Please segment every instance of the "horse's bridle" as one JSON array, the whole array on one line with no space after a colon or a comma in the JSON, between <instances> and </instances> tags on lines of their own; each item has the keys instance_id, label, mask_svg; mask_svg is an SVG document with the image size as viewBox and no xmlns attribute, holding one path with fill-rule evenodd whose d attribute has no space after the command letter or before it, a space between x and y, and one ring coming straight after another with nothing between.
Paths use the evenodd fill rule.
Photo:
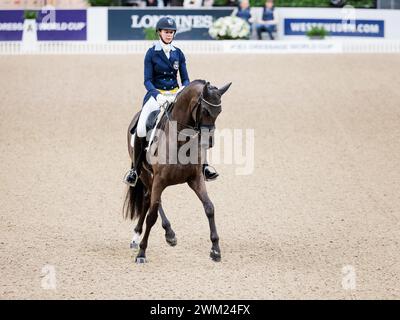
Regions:
<instances>
[{"instance_id":1,"label":"horse's bridle","mask_svg":"<svg viewBox=\"0 0 400 320\"><path fill-rule=\"evenodd\" d=\"M221 113L221 103L217 104L214 104L208 101L203 97L203 93L201 93L196 104L193 109L192 114L196 113L194 117L195 125L193 126L181 123L175 120L177 124L184 128L196 131L194 135L186 135L193 138L199 134L201 135L202 128L207 128L207 130L211 131L215 129L215 125L209 125L201 124L201 111L203 108L212 115L215 113ZM165 111L168 121L171 121L170 115L168 110ZM215 109L213 110L208 107L203 107L203 102L207 105ZM185 133L179 132L181 135Z\"/></svg>"},{"instance_id":2,"label":"horse's bridle","mask_svg":"<svg viewBox=\"0 0 400 320\"><path fill-rule=\"evenodd\" d=\"M218 112L219 114L221 107L221 103L217 104L214 104L208 101L203 97L203 93L202 92L194 108L193 109L192 114L196 113L194 118L195 120L194 130L199 131L201 131L201 128L207 128L211 130L215 129L215 125L206 125L201 123L201 112L204 108L207 112L209 112L212 117L214 112ZM215 110L211 110L211 108L217 108L220 110L213 111ZM204 102L206 106L203 105Z\"/></svg>"}]
</instances>

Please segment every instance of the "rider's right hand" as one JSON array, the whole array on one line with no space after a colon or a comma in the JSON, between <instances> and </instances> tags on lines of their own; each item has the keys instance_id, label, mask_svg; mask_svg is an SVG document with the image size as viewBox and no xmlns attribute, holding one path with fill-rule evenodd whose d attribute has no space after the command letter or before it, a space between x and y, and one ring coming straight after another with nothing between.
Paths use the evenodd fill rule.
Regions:
<instances>
[{"instance_id":1,"label":"rider's right hand","mask_svg":"<svg viewBox=\"0 0 400 320\"><path fill-rule=\"evenodd\" d=\"M157 103L161 106L165 104L168 100L164 95L160 94L158 94L156 98Z\"/></svg>"}]
</instances>

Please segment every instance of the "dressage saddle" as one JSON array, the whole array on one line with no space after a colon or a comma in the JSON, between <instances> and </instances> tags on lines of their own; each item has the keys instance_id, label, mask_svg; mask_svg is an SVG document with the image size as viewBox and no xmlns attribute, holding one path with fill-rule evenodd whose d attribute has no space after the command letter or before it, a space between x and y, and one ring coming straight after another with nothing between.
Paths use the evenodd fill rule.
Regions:
<instances>
[{"instance_id":1,"label":"dressage saddle","mask_svg":"<svg viewBox=\"0 0 400 320\"><path fill-rule=\"evenodd\" d=\"M157 119L158 116L160 112L160 110L156 110L152 112L151 112L148 117L146 121L146 130L147 132L153 129L155 126ZM138 116L134 124L129 132L133 135L136 131L139 117ZM168 108L168 113L171 108L172 106L172 103Z\"/></svg>"},{"instance_id":2,"label":"dressage saddle","mask_svg":"<svg viewBox=\"0 0 400 320\"><path fill-rule=\"evenodd\" d=\"M153 129L156 123L157 118L160 112L160 110L156 110L152 112L151 112L148 117L146 123L146 130L147 132Z\"/></svg>"}]
</instances>

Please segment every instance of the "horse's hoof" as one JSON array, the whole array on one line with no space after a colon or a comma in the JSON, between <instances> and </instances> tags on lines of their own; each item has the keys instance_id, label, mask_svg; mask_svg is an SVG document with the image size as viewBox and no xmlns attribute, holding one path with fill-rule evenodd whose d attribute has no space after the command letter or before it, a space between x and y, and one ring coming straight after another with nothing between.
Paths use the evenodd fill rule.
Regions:
<instances>
[{"instance_id":1,"label":"horse's hoof","mask_svg":"<svg viewBox=\"0 0 400 320\"><path fill-rule=\"evenodd\" d=\"M130 248L134 250L138 250L139 248L139 244L135 242L131 242L130 244Z\"/></svg>"},{"instance_id":2,"label":"horse's hoof","mask_svg":"<svg viewBox=\"0 0 400 320\"><path fill-rule=\"evenodd\" d=\"M218 252L214 250L211 250L210 255L211 259L216 262L220 262L221 260L221 254Z\"/></svg>"},{"instance_id":3,"label":"horse's hoof","mask_svg":"<svg viewBox=\"0 0 400 320\"><path fill-rule=\"evenodd\" d=\"M171 237L173 238L166 238L166 242L171 246L174 247L172 246L176 246L177 242L177 238L175 237Z\"/></svg>"},{"instance_id":4,"label":"horse's hoof","mask_svg":"<svg viewBox=\"0 0 400 320\"><path fill-rule=\"evenodd\" d=\"M135 259L136 264L143 264L147 262L145 257L136 257L136 261Z\"/></svg>"}]
</instances>

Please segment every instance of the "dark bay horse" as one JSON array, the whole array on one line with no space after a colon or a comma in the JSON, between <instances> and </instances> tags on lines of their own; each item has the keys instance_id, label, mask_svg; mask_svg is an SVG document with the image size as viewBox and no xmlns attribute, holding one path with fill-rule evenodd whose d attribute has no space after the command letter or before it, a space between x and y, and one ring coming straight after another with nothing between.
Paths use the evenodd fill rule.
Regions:
<instances>
[{"instance_id":1,"label":"dark bay horse","mask_svg":"<svg viewBox=\"0 0 400 320\"><path fill-rule=\"evenodd\" d=\"M171 185L186 183L196 194L202 203L209 223L212 246L210 256L215 261L221 261L221 255L218 236L214 218L214 207L208 195L202 170L202 164L204 160L204 149L212 147L215 122L221 111L221 97L229 89L231 82L219 89L203 80L195 80L186 87L178 95L173 105L164 114L158 126L160 130L157 139L146 153L147 157L143 162L138 181L135 187L129 187L124 204L124 210L125 218L139 219L134 231L131 247L139 247L139 251L136 257L136 263L146 263L146 251L150 232L157 219L159 211L162 221L162 225L165 230L166 241L173 247L177 243L175 235L161 205L161 195L165 188ZM190 161L185 158L173 156L171 149L172 143L176 143L177 151L185 145L198 147L191 150ZM131 128L139 115L135 115L128 130L128 150L133 163L133 150L131 146ZM149 161L149 154L160 160L161 150L168 150L163 159L168 161ZM172 133L174 127L170 125L174 123L177 130L177 136L185 138L172 141ZM142 241L138 246L145 219L146 227ZM135 141L135 148L140 142L136 136Z\"/></svg>"}]
</instances>

